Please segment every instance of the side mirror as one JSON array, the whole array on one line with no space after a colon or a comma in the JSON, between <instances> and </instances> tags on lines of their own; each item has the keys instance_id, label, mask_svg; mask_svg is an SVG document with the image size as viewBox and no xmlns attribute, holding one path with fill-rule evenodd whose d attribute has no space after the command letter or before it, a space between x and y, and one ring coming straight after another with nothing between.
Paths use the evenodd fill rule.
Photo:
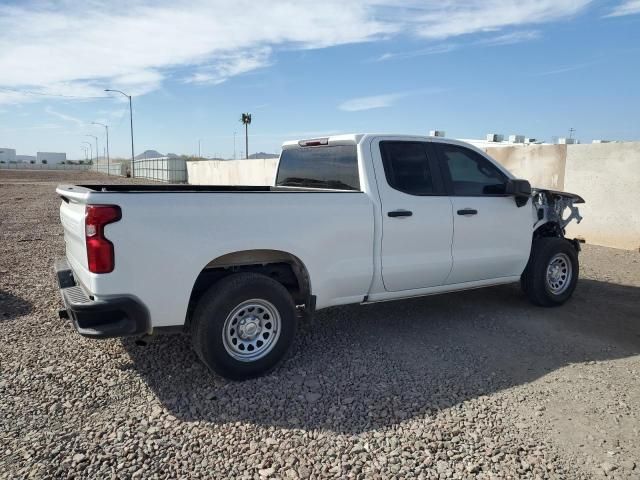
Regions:
<instances>
[{"instance_id":1,"label":"side mirror","mask_svg":"<svg viewBox=\"0 0 640 480\"><path fill-rule=\"evenodd\" d=\"M515 197L516 205L520 207L524 206L527 202L531 195L531 186L529 181L521 179L511 179L507 181L505 190L505 194L512 195Z\"/></svg>"}]
</instances>

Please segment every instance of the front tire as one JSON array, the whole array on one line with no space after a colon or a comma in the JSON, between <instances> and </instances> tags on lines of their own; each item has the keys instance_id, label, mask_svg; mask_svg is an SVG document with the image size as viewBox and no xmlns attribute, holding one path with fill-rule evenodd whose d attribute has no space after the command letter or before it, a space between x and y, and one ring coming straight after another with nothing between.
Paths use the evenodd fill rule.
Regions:
<instances>
[{"instance_id":1,"label":"front tire","mask_svg":"<svg viewBox=\"0 0 640 480\"><path fill-rule=\"evenodd\" d=\"M571 297L576 286L579 274L579 268L578 253L575 247L566 239L554 237L545 237L534 240L529 260L520 280L523 290L533 304L549 307L562 305Z\"/></svg>"},{"instance_id":2,"label":"front tire","mask_svg":"<svg viewBox=\"0 0 640 480\"><path fill-rule=\"evenodd\" d=\"M194 313L191 334L194 349L203 362L213 371L224 377L235 380L241 380L259 376L274 368L285 355L293 340L296 329L296 310L292 297L284 286L267 276L253 273L238 273L222 279L206 291L199 301Z\"/></svg>"}]
</instances>

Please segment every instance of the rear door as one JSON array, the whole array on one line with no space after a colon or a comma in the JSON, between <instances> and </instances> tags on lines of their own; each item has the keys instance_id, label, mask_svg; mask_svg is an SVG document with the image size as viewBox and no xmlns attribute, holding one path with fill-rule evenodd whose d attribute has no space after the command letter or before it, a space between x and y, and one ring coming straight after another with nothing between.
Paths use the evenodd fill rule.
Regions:
<instances>
[{"instance_id":1,"label":"rear door","mask_svg":"<svg viewBox=\"0 0 640 480\"><path fill-rule=\"evenodd\" d=\"M387 291L399 291L425 288L444 284L452 266L451 248L453 233L452 206L445 190L436 159L431 155L428 142L385 139L372 141L372 155L382 208L382 239L381 258L383 283Z\"/></svg>"},{"instance_id":2,"label":"rear door","mask_svg":"<svg viewBox=\"0 0 640 480\"><path fill-rule=\"evenodd\" d=\"M432 146L438 153L441 169L447 189L451 196L453 211L454 234L453 243L453 268L445 283L453 284L521 275L529 256L532 236L532 227L533 221L530 201L525 205L518 208L513 196L504 193L508 176L489 160L478 152L463 146L438 142L433 142Z\"/></svg>"}]
</instances>

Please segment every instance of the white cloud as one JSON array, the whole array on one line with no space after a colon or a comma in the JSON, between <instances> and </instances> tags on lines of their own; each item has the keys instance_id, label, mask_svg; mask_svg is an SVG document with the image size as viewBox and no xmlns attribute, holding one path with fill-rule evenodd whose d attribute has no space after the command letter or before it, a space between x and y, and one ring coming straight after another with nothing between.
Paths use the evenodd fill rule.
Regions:
<instances>
[{"instance_id":1,"label":"white cloud","mask_svg":"<svg viewBox=\"0 0 640 480\"><path fill-rule=\"evenodd\" d=\"M497 31L503 28L543 23L574 15L578 13L590 4L592 0L529 0L525 2L521 1L495 0L465 0L457 2L452 1L434 2L422 7L416 7L412 20L417 34L426 38L444 38L472 33Z\"/></svg>"},{"instance_id":2,"label":"white cloud","mask_svg":"<svg viewBox=\"0 0 640 480\"><path fill-rule=\"evenodd\" d=\"M337 107L341 110L350 112L361 111L392 106L396 101L408 95L407 93L393 93L389 94L385 94L372 96L354 98L344 102Z\"/></svg>"},{"instance_id":3,"label":"white cloud","mask_svg":"<svg viewBox=\"0 0 640 480\"><path fill-rule=\"evenodd\" d=\"M489 46L498 46L515 44L540 38L540 32L536 30L525 30L523 31L516 31L483 39L478 42L479 44Z\"/></svg>"},{"instance_id":4,"label":"white cloud","mask_svg":"<svg viewBox=\"0 0 640 480\"><path fill-rule=\"evenodd\" d=\"M49 114L58 118L74 124L78 127L82 127L85 126L85 122L75 117L55 111L50 107L46 107L45 112Z\"/></svg>"},{"instance_id":5,"label":"white cloud","mask_svg":"<svg viewBox=\"0 0 640 480\"><path fill-rule=\"evenodd\" d=\"M17 91L5 90L0 89L0 104L15 104L22 103L26 102L30 100L29 96Z\"/></svg>"},{"instance_id":6,"label":"white cloud","mask_svg":"<svg viewBox=\"0 0 640 480\"><path fill-rule=\"evenodd\" d=\"M606 17L614 17L630 15L636 14L640 13L640 0L628 0L623 2L614 8Z\"/></svg>"},{"instance_id":7,"label":"white cloud","mask_svg":"<svg viewBox=\"0 0 640 480\"><path fill-rule=\"evenodd\" d=\"M383 61L399 59L407 59L424 56L448 53L456 49L458 45L452 44L441 44L418 50L399 52L388 52L375 59L375 61Z\"/></svg>"},{"instance_id":8,"label":"white cloud","mask_svg":"<svg viewBox=\"0 0 640 480\"><path fill-rule=\"evenodd\" d=\"M592 61L594 62L590 62L575 64L571 64L560 66L556 68L544 71L538 72L535 76L543 76L559 74L570 72L578 70L592 66L598 62Z\"/></svg>"},{"instance_id":9,"label":"white cloud","mask_svg":"<svg viewBox=\"0 0 640 480\"><path fill-rule=\"evenodd\" d=\"M194 74L184 80L188 83L205 83L218 84L222 83L231 77L239 75L260 68L268 66L270 62L269 58L271 53L271 48L265 47L260 48L253 52L241 52L226 56L222 55L209 65L197 68Z\"/></svg>"},{"instance_id":10,"label":"white cloud","mask_svg":"<svg viewBox=\"0 0 640 480\"><path fill-rule=\"evenodd\" d=\"M417 95L429 95L438 94L448 91L446 88L433 87L431 88L423 88L409 91L377 95L353 98L343 102L337 107L341 110L351 112L368 110L372 109L389 107L393 105L399 100L406 97Z\"/></svg>"},{"instance_id":11,"label":"white cloud","mask_svg":"<svg viewBox=\"0 0 640 480\"><path fill-rule=\"evenodd\" d=\"M430 39L442 39L476 32L499 31L505 28L556 20L579 13L591 0L473 0L455 1L383 0L355 0L347 2L339 0L281 0L277 2L238 0L231 2L224 0L113 0L109 2L63 0L27 1L0 5L0 87L17 89L23 92L0 90L0 103L16 103L37 99L39 94L85 97L102 97L104 87L119 88L137 96L158 89L167 77L177 77L193 83L220 83L227 79L271 64L272 53L278 49L311 49L384 39L399 34L407 34Z\"/></svg>"}]
</instances>

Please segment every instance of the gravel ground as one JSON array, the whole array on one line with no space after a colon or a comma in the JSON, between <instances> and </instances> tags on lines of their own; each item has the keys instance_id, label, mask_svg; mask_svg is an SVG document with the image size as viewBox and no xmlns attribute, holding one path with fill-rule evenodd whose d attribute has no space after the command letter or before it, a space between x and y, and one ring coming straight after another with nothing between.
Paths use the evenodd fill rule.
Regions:
<instances>
[{"instance_id":1,"label":"gravel ground","mask_svg":"<svg viewBox=\"0 0 640 480\"><path fill-rule=\"evenodd\" d=\"M131 339L98 341L81 338L56 313L61 306L52 271L52 260L64 253L55 186L58 182L96 180L95 173L0 172L0 478L8 478L406 478L640 478L640 253L586 245L582 254L582 278L572 300L560 309L543 309L531 306L516 285L375 305L341 307L320 312L311 323L303 325L293 351L283 365L266 377L237 384L207 373L183 336L158 337L142 348Z\"/></svg>"}]
</instances>

